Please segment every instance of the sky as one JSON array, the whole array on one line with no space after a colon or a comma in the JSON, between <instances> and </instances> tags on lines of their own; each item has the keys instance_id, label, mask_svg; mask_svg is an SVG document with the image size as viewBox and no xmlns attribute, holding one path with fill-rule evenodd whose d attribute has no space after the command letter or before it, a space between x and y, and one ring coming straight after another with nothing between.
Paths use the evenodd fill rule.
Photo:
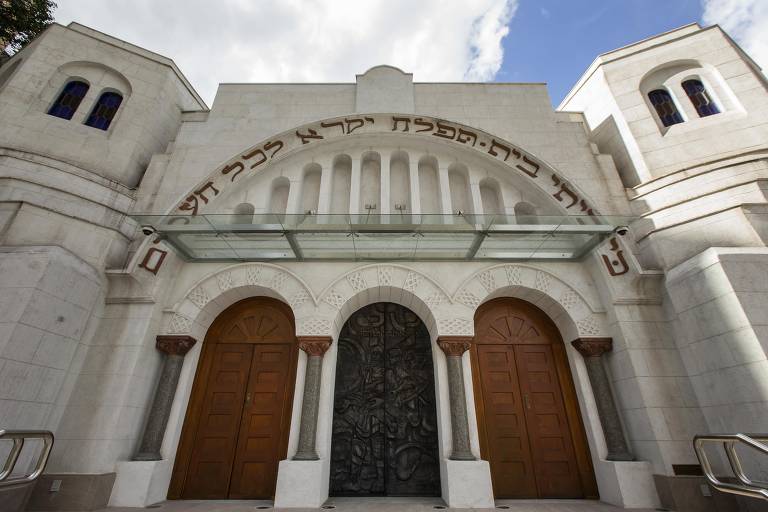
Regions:
<instances>
[{"instance_id":1,"label":"sky","mask_svg":"<svg viewBox=\"0 0 768 512\"><path fill-rule=\"evenodd\" d=\"M768 69L768 0L216 0L59 0L54 19L63 24L76 21L173 59L207 103L211 105L219 82L354 82L355 76L378 64L391 64L413 74L416 82L454 81L546 82L555 107L598 54L695 21L705 26L718 23L731 34L760 65Z\"/></svg>"}]
</instances>

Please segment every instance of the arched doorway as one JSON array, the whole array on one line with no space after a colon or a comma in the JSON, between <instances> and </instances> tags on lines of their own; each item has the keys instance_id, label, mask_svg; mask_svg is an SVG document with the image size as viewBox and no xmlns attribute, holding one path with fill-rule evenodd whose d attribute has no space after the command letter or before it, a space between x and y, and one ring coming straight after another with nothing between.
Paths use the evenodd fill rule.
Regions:
<instances>
[{"instance_id":1,"label":"arched doorway","mask_svg":"<svg viewBox=\"0 0 768 512\"><path fill-rule=\"evenodd\" d=\"M475 317L475 338L471 351L475 397L482 457L490 463L495 498L574 498L597 497L597 488L564 345L556 326L544 312L526 301L510 298L491 300L478 308Z\"/></svg>"},{"instance_id":2,"label":"arched doorway","mask_svg":"<svg viewBox=\"0 0 768 512\"><path fill-rule=\"evenodd\" d=\"M365 307L352 314L342 329L339 338L334 401L329 494L336 496L440 496L440 482L434 374L430 336L423 322L409 309L394 303L377 303Z\"/></svg>"},{"instance_id":3,"label":"arched doorway","mask_svg":"<svg viewBox=\"0 0 768 512\"><path fill-rule=\"evenodd\" d=\"M260 297L242 300L222 312L212 324L206 335L186 415L168 495L169 499L269 499L274 496L278 462L286 457L298 349L295 336L294 320L290 307L274 299Z\"/></svg>"}]
</instances>

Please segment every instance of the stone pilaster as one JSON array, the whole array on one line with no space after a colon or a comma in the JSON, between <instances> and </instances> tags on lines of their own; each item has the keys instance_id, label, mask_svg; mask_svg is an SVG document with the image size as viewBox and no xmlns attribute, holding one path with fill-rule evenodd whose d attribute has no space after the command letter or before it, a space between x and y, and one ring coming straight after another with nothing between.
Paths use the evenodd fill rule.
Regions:
<instances>
[{"instance_id":1,"label":"stone pilaster","mask_svg":"<svg viewBox=\"0 0 768 512\"><path fill-rule=\"evenodd\" d=\"M438 345L446 355L447 361L448 378L452 433L452 451L450 459L455 460L476 460L471 451L462 364L462 356L471 346L473 336L440 336L437 340Z\"/></svg>"},{"instance_id":2,"label":"stone pilaster","mask_svg":"<svg viewBox=\"0 0 768 512\"><path fill-rule=\"evenodd\" d=\"M140 447L133 460L142 461L162 460L160 450L165 432L183 363L184 356L196 342L194 338L184 335L159 335L156 339L156 348L165 355L161 374L155 392L148 420L145 427Z\"/></svg>"},{"instance_id":3,"label":"stone pilaster","mask_svg":"<svg viewBox=\"0 0 768 512\"><path fill-rule=\"evenodd\" d=\"M635 460L629 449L625 438L620 419L602 358L603 354L612 350L612 338L579 338L571 343L584 358L589 378L595 398L599 416L603 430L608 452L606 459L613 461L630 461Z\"/></svg>"},{"instance_id":4,"label":"stone pilaster","mask_svg":"<svg viewBox=\"0 0 768 512\"><path fill-rule=\"evenodd\" d=\"M321 384L322 359L324 354L332 343L332 338L328 336L299 336L297 339L299 348L307 354L307 362L304 387L300 427L297 452L292 460L319 460L316 450L316 432Z\"/></svg>"}]
</instances>

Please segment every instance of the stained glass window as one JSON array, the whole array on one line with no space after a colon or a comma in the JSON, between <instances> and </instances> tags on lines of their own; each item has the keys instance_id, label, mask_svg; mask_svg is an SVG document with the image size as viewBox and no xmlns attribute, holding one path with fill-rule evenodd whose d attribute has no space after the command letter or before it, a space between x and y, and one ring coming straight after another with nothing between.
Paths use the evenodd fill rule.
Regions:
<instances>
[{"instance_id":1,"label":"stained glass window","mask_svg":"<svg viewBox=\"0 0 768 512\"><path fill-rule=\"evenodd\" d=\"M48 114L64 119L70 120L73 116L90 87L87 83L80 81L70 81L65 86L58 98L48 111Z\"/></svg>"},{"instance_id":2,"label":"stained glass window","mask_svg":"<svg viewBox=\"0 0 768 512\"><path fill-rule=\"evenodd\" d=\"M666 90L661 89L657 89L648 93L649 100L654 107L660 119L665 127L684 122L683 119L678 110L671 96Z\"/></svg>"},{"instance_id":3,"label":"stained glass window","mask_svg":"<svg viewBox=\"0 0 768 512\"><path fill-rule=\"evenodd\" d=\"M85 123L86 125L106 131L109 127L123 99L120 94L113 92L104 92L99 98L96 104Z\"/></svg>"},{"instance_id":4,"label":"stained glass window","mask_svg":"<svg viewBox=\"0 0 768 512\"><path fill-rule=\"evenodd\" d=\"M704 117L716 114L720 112L717 106L712 100L709 94L700 80L693 79L682 82L682 86L695 108L700 117Z\"/></svg>"}]
</instances>

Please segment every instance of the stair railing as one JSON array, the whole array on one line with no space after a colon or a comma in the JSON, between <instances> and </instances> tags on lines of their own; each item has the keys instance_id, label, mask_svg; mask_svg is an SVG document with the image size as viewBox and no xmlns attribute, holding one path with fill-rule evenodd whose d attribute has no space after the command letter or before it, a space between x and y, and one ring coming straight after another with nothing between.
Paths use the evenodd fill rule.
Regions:
<instances>
[{"instance_id":1,"label":"stair railing","mask_svg":"<svg viewBox=\"0 0 768 512\"><path fill-rule=\"evenodd\" d=\"M736 450L736 445L740 444L753 449L768 457L768 434L739 434L711 434L695 436L693 443L695 452L707 480L716 489L728 493L768 500L768 482L750 479L744 471L743 466ZM714 473L704 447L710 443L721 443L732 470L739 483L725 482L716 477Z\"/></svg>"},{"instance_id":2,"label":"stair railing","mask_svg":"<svg viewBox=\"0 0 768 512\"><path fill-rule=\"evenodd\" d=\"M48 460L54 441L54 437L52 432L44 430L0 430L0 440L13 440L13 446L7 457L0 472L0 488L16 485L34 482L44 470ZM31 439L41 439L43 444L33 470L20 476L10 477L13 473L24 445L25 441Z\"/></svg>"}]
</instances>

